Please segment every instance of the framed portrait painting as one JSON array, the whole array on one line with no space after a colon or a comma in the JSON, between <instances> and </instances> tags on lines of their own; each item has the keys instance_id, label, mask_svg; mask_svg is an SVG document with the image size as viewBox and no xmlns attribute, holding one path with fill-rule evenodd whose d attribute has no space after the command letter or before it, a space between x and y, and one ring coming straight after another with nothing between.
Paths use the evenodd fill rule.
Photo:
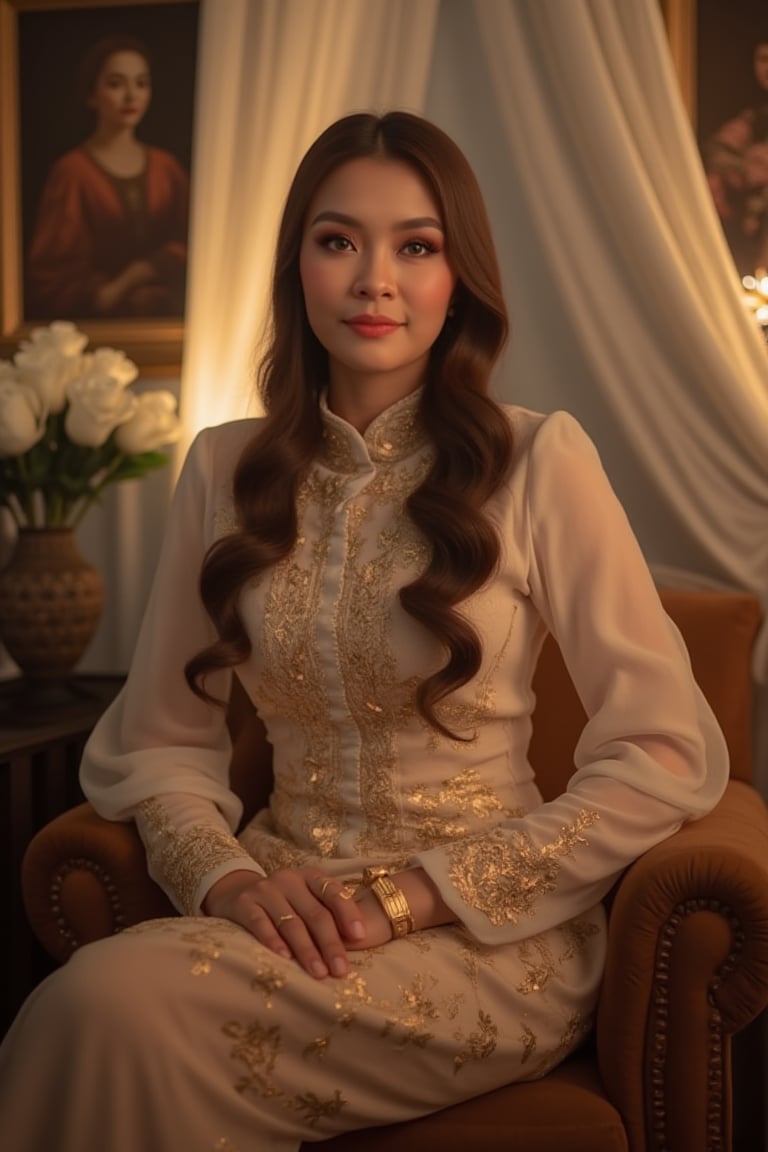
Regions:
<instances>
[{"instance_id":1,"label":"framed portrait painting","mask_svg":"<svg viewBox=\"0 0 768 1152\"><path fill-rule=\"evenodd\" d=\"M199 10L196 0L0 0L0 356L10 356L31 328L57 320L73 320L94 343L122 348L148 374L171 374L179 371L183 340Z\"/></svg>"},{"instance_id":2,"label":"framed portrait painting","mask_svg":"<svg viewBox=\"0 0 768 1152\"><path fill-rule=\"evenodd\" d=\"M768 2L763 0L662 0L671 52L680 81L681 90L694 130L713 199L740 277L744 277L768 267Z\"/></svg>"}]
</instances>

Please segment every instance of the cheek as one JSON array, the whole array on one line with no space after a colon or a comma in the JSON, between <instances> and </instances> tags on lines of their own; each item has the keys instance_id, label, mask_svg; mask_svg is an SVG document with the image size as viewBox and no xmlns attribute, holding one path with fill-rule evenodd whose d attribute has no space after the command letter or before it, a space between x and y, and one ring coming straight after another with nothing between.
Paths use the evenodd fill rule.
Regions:
<instances>
[{"instance_id":1,"label":"cheek","mask_svg":"<svg viewBox=\"0 0 768 1152\"><path fill-rule=\"evenodd\" d=\"M450 271L446 269L437 274L422 286L421 299L422 305L432 312L446 314L455 288L456 280Z\"/></svg>"},{"instance_id":2,"label":"cheek","mask_svg":"<svg viewBox=\"0 0 768 1152\"><path fill-rule=\"evenodd\" d=\"M300 256L300 277L305 300L308 310L314 305L321 305L334 297L334 282L326 263L316 259L310 254Z\"/></svg>"}]
</instances>

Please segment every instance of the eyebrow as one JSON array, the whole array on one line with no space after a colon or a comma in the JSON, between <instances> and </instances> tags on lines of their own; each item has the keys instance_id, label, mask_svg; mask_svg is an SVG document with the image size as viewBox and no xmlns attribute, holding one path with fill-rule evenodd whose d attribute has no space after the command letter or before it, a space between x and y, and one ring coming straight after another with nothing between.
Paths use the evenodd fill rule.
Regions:
<instances>
[{"instance_id":1,"label":"eyebrow","mask_svg":"<svg viewBox=\"0 0 768 1152\"><path fill-rule=\"evenodd\" d=\"M443 231L443 226L439 220L430 216L423 216L397 222L393 225L393 231L408 231L408 230L428 227ZM332 211L328 211L318 214L311 222L312 226L325 222L331 222L353 227L360 227L360 221L346 214Z\"/></svg>"}]
</instances>

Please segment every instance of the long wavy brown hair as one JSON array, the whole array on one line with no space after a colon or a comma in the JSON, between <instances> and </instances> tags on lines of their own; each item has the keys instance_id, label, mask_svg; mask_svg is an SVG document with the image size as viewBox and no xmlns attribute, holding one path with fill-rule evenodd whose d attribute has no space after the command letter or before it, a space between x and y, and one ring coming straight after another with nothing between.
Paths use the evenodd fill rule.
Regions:
<instances>
[{"instance_id":1,"label":"long wavy brown hair","mask_svg":"<svg viewBox=\"0 0 768 1152\"><path fill-rule=\"evenodd\" d=\"M299 253L308 210L319 185L340 165L361 157L382 156L406 163L425 181L439 207L446 239L446 254L458 278L452 312L431 351L420 402L421 416L434 444L434 462L426 478L407 500L407 512L430 546L431 558L424 572L399 592L403 608L437 638L446 653L443 665L419 684L416 705L427 722L443 734L456 739L436 713L438 703L473 677L481 666L482 646L475 628L462 614L460 604L487 581L498 567L500 548L497 532L484 510L489 498L502 485L511 465L513 446L510 423L489 393L490 373L507 337L508 323L496 255L482 195L471 167L458 146L437 126L415 115L397 110L381 116L364 113L349 115L328 127L305 154L289 190L279 230L273 276L269 341L257 379L267 418L241 455L233 478L233 497L239 530L216 541L207 552L200 578L201 597L220 638L189 661L185 670L188 684L201 698L221 704L205 690L206 675L246 661L252 648L238 612L238 595L246 583L291 552L297 537L297 489L321 446L322 428L318 398L328 383L328 355L313 333L306 317L299 268Z\"/></svg>"}]
</instances>

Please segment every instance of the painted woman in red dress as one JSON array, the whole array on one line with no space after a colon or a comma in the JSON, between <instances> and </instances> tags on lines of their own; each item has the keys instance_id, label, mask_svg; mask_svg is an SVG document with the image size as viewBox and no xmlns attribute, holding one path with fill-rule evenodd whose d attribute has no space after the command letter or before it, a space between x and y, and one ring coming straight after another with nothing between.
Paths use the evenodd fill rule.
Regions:
<instances>
[{"instance_id":1,"label":"painted woman in red dress","mask_svg":"<svg viewBox=\"0 0 768 1152\"><path fill-rule=\"evenodd\" d=\"M44 186L26 265L26 314L29 319L182 316L184 301L189 194L188 173L169 151L143 143L135 134L151 100L151 72L147 50L140 41L127 37L113 37L95 44L83 65L83 88L87 106L96 113L94 131L84 142L55 161Z\"/></svg>"}]
</instances>

